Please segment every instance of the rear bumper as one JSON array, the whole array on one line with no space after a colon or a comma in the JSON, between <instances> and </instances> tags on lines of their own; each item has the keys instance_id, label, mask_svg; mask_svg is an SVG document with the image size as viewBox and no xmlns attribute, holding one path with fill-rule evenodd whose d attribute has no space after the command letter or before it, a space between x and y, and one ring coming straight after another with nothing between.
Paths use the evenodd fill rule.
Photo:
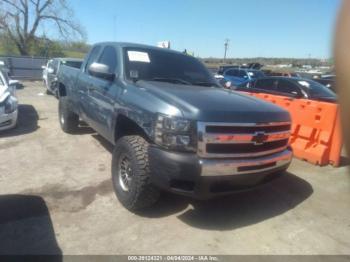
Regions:
<instances>
[{"instance_id":1,"label":"rear bumper","mask_svg":"<svg viewBox=\"0 0 350 262\"><path fill-rule=\"evenodd\" d=\"M267 156L257 158L237 159L201 159L196 154L168 152L156 147L151 147L149 153L149 159L151 171L151 180L155 185L164 190L200 199L204 199L253 188L263 184L277 177L287 169L292 159L292 151L288 149L278 153Z\"/></svg>"},{"instance_id":2,"label":"rear bumper","mask_svg":"<svg viewBox=\"0 0 350 262\"><path fill-rule=\"evenodd\" d=\"M15 127L17 123L18 111L19 110L15 110L15 111L9 114L1 114L0 117L0 131L1 131L13 128Z\"/></svg>"}]
</instances>

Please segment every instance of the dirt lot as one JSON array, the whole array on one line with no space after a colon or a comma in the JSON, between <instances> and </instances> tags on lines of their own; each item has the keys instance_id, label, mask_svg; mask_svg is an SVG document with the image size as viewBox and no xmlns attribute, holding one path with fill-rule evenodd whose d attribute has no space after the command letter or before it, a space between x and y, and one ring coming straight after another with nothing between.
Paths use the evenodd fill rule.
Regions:
<instances>
[{"instance_id":1,"label":"dirt lot","mask_svg":"<svg viewBox=\"0 0 350 262\"><path fill-rule=\"evenodd\" d=\"M283 177L266 186L253 191L240 193L224 199L199 202L176 196L164 195L156 207L150 211L137 215L130 213L119 204L112 189L110 178L111 146L104 140L88 128L83 128L80 135L69 135L62 132L57 119L57 101L54 97L46 95L41 82L26 83L24 88L18 91L20 104L18 128L0 135L0 254L17 253L107 254L290 254L350 254L350 184L346 160L342 168L324 167L316 167L298 160L294 160L287 174Z\"/></svg>"}]
</instances>

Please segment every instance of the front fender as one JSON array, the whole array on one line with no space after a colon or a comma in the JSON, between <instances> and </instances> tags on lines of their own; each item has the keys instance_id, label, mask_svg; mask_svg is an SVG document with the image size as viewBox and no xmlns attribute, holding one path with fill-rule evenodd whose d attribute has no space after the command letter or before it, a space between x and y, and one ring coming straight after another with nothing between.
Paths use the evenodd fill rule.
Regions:
<instances>
[{"instance_id":1,"label":"front fender","mask_svg":"<svg viewBox=\"0 0 350 262\"><path fill-rule=\"evenodd\" d=\"M154 133L154 127L155 115L149 112L142 111L140 110L122 109L118 109L116 115L113 120L112 124L113 128L113 137L116 138L116 133L118 123L118 119L121 119L121 117L124 117L129 120L135 123L143 132L147 137L149 140L153 141ZM114 141L115 143L115 138Z\"/></svg>"}]
</instances>

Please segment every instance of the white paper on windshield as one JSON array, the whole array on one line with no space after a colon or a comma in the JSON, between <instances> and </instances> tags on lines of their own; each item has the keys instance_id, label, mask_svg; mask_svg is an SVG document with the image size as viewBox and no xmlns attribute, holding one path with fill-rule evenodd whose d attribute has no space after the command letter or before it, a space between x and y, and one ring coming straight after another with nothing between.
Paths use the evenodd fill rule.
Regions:
<instances>
[{"instance_id":1,"label":"white paper on windshield","mask_svg":"<svg viewBox=\"0 0 350 262\"><path fill-rule=\"evenodd\" d=\"M308 82L304 81L298 81L300 85L302 85L306 87L310 87L310 84Z\"/></svg>"},{"instance_id":2,"label":"white paper on windshield","mask_svg":"<svg viewBox=\"0 0 350 262\"><path fill-rule=\"evenodd\" d=\"M129 61L139 62L150 63L150 59L148 54L147 52L133 51L128 51L128 55Z\"/></svg>"}]
</instances>

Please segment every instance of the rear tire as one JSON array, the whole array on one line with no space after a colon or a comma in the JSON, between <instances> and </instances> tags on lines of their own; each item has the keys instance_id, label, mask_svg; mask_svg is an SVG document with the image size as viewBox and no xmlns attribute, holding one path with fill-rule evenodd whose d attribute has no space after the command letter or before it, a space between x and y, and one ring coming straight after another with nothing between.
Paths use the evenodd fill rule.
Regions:
<instances>
[{"instance_id":1,"label":"rear tire","mask_svg":"<svg viewBox=\"0 0 350 262\"><path fill-rule=\"evenodd\" d=\"M70 106L69 101L66 97L60 97L59 102L59 119L60 125L63 131L67 133L74 133L77 131L79 123L79 116L72 111Z\"/></svg>"},{"instance_id":2,"label":"rear tire","mask_svg":"<svg viewBox=\"0 0 350 262\"><path fill-rule=\"evenodd\" d=\"M148 208L156 203L159 198L160 194L159 190L150 182L150 173L148 159L148 142L140 136L125 136L118 141L113 152L112 163L112 179L115 192L118 199L125 208L131 211L135 211Z\"/></svg>"}]
</instances>

